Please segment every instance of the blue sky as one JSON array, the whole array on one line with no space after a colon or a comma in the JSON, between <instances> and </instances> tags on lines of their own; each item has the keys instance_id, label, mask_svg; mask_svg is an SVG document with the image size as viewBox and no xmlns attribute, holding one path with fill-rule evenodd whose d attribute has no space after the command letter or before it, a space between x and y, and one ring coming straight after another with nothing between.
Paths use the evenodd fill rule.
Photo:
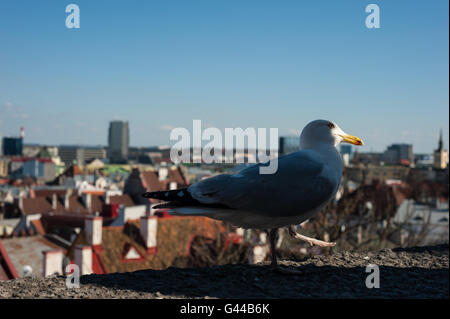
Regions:
<instances>
[{"instance_id":1,"label":"blue sky","mask_svg":"<svg viewBox=\"0 0 450 319\"><path fill-rule=\"evenodd\" d=\"M320 118L333 120L349 133L359 136L366 142L365 151L383 151L388 144L398 142L413 143L415 152L431 152L436 146L440 127L444 129L444 142L447 148L449 132L448 88L449 82L448 1L268 1L260 0L118 1L37 1L1 0L0 5L0 135L18 135L20 125L26 129L26 143L106 145L108 121L115 119L127 119L130 123L131 146L169 144L170 127L192 128L192 119L200 119L205 125L219 127L278 127L281 136L300 131L309 121ZM381 29L365 28L365 7L372 2L378 4L381 12ZM74 2L80 6L80 29L66 29L65 6Z\"/></svg>"}]
</instances>

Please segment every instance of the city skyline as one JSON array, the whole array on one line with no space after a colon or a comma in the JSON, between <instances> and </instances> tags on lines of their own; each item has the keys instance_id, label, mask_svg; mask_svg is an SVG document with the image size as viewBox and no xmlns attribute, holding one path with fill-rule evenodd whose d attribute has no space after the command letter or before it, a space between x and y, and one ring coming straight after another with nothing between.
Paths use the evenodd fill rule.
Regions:
<instances>
[{"instance_id":1,"label":"city skyline","mask_svg":"<svg viewBox=\"0 0 450 319\"><path fill-rule=\"evenodd\" d=\"M0 6L0 35L3 50L0 50L0 136L19 135L20 126L26 127L25 143L58 144L107 145L108 121L119 119L129 121L131 146L171 145L169 138L170 130L175 127L184 127L191 131L193 118L222 130L226 127L279 127L279 136L298 134L309 121L319 118L335 121L346 131L361 137L366 145L360 152L381 152L393 143L408 143L413 145L415 153L431 153L437 148L439 129L443 128L445 148L449 149L448 95L448 1L438 1L428 4L417 1L378 1L381 13L381 29L367 29L364 24L367 2L359 1L321 4L286 1L281 5L265 1L239 3L198 1L188 4L182 2L124 3L78 1L81 18L81 29L69 30L64 26L66 4L44 1L34 4L21 1L1 1Z\"/></svg>"},{"instance_id":2,"label":"city skyline","mask_svg":"<svg viewBox=\"0 0 450 319\"><path fill-rule=\"evenodd\" d=\"M393 145L412 145L414 154L431 154L440 147L443 147L443 149L449 149L445 142L445 137L442 133L442 130L440 130L433 145L436 146L429 152L419 152L414 149L414 144L406 141L402 142L395 142L388 144L386 144L384 149L379 150L367 149L359 149L355 152L362 153L382 153L388 150L389 147ZM108 133L110 129L107 129L107 141L104 143L92 144L94 143L61 143L57 144L53 143L28 142L24 137L23 141L23 145L52 146L60 147L64 146L69 147L69 146L80 147L91 147L95 148L98 147L102 147L106 150L109 148ZM161 147L163 148L170 147L178 141L170 141L166 144L158 144L136 145L130 143L127 148L146 148ZM22 133L22 129L20 134L13 134L4 136L0 135L0 142L3 137L7 138L19 138ZM301 136L291 133L284 135L279 135L278 138L290 138L295 137L299 138ZM203 147L211 140L202 140ZM125 120L113 120L108 123L117 121L129 123Z\"/></svg>"}]
</instances>

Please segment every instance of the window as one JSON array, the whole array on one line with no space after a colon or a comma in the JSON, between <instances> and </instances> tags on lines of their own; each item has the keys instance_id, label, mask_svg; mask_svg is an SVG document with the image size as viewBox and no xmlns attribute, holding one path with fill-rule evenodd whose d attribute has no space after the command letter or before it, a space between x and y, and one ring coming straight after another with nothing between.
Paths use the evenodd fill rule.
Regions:
<instances>
[{"instance_id":1,"label":"window","mask_svg":"<svg viewBox=\"0 0 450 319\"><path fill-rule=\"evenodd\" d=\"M140 254L136 247L129 243L126 243L123 248L123 252L121 258L122 262L134 262L141 261L145 260L144 256Z\"/></svg>"}]
</instances>

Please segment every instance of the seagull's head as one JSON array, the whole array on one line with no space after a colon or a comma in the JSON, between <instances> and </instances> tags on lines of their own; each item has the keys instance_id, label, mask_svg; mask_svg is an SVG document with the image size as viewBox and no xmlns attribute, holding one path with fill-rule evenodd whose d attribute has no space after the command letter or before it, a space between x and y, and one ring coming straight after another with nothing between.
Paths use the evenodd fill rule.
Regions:
<instances>
[{"instance_id":1,"label":"seagull's head","mask_svg":"<svg viewBox=\"0 0 450 319\"><path fill-rule=\"evenodd\" d=\"M316 120L307 124L302 131L300 138L300 148L309 148L314 147L315 144L321 143L330 144L336 146L342 143L348 143L360 146L364 145L363 141L359 138L355 136L346 133L335 123L331 121L325 120Z\"/></svg>"}]
</instances>

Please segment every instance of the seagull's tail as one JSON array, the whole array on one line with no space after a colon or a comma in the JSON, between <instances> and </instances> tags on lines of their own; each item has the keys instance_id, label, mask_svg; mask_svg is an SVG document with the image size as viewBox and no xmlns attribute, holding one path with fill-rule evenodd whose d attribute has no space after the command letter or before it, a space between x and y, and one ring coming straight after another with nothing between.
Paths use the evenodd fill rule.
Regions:
<instances>
[{"instance_id":1,"label":"seagull's tail","mask_svg":"<svg viewBox=\"0 0 450 319\"><path fill-rule=\"evenodd\" d=\"M199 202L192 198L191 194L187 191L187 188L182 189L163 191L147 192L142 195L143 197L156 199L161 200L167 202L153 206L153 208L158 209L178 207L182 206L199 204Z\"/></svg>"},{"instance_id":2,"label":"seagull's tail","mask_svg":"<svg viewBox=\"0 0 450 319\"><path fill-rule=\"evenodd\" d=\"M186 188L182 189L163 191L147 192L142 195L143 197L157 199L167 201L178 200L182 197L184 193L187 193ZM176 194L180 194L182 195L180 196Z\"/></svg>"}]
</instances>

